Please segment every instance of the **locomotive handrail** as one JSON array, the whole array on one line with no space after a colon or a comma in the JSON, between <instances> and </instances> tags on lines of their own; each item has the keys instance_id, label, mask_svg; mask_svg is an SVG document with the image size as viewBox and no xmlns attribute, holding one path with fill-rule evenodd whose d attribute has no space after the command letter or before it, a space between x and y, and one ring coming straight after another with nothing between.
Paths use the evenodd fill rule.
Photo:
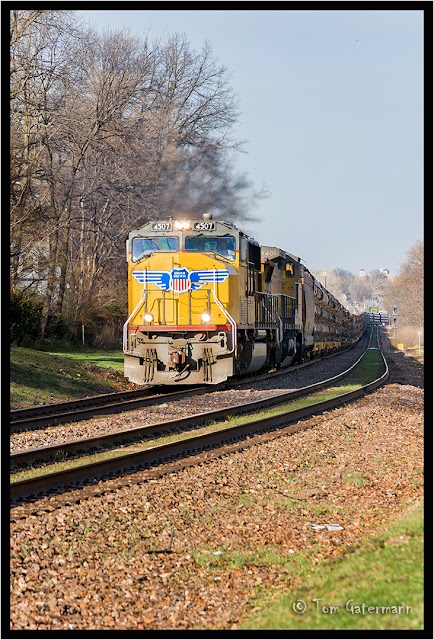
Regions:
<instances>
[{"instance_id":1,"label":"locomotive handrail","mask_svg":"<svg viewBox=\"0 0 434 640\"><path fill-rule=\"evenodd\" d=\"M217 297L214 289L211 290L213 294L214 301L216 304L226 317L231 325L232 333L232 348L227 352L232 354L232 352L236 353L237 341L237 326L235 321L229 313L221 302Z\"/></svg>"},{"instance_id":2,"label":"locomotive handrail","mask_svg":"<svg viewBox=\"0 0 434 640\"><path fill-rule=\"evenodd\" d=\"M123 352L127 351L127 328L130 321L133 317L138 312L140 308L147 298L147 290L144 288L141 293L141 297L138 303L133 311L126 321L123 326Z\"/></svg>"},{"instance_id":3,"label":"locomotive handrail","mask_svg":"<svg viewBox=\"0 0 434 640\"><path fill-rule=\"evenodd\" d=\"M256 310L256 318L255 323L256 325L261 324L268 326L269 328L278 326L280 318L274 307L274 302L273 297L276 295L266 292L255 292ZM258 314L259 309L263 310L264 314ZM267 308L266 302L268 302L270 308ZM277 320L273 315L274 312L277 316ZM268 315L269 319L265 316L264 318L265 313ZM262 322L258 322L260 316Z\"/></svg>"},{"instance_id":4,"label":"locomotive handrail","mask_svg":"<svg viewBox=\"0 0 434 640\"><path fill-rule=\"evenodd\" d=\"M295 321L295 309L290 315L286 315L286 310L283 301L286 298L290 300L295 300L292 297L281 293L257 292L255 294L257 305L267 313L271 320L267 322L265 319L263 322L254 321L257 327L261 324L266 325L270 328L278 328L280 335L280 341L282 340L283 328L287 323L289 318L291 318L293 324ZM282 309L283 313L280 316L277 306L278 299L281 300ZM263 300L268 300L270 304L270 310L265 305ZM275 317L272 316L274 312Z\"/></svg>"}]
</instances>

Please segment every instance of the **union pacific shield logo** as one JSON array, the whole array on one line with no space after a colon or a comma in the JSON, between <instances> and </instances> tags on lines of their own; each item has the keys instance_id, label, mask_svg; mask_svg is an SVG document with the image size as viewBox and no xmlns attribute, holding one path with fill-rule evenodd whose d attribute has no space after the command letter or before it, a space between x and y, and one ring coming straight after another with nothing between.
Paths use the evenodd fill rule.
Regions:
<instances>
[{"instance_id":1,"label":"union pacific shield logo","mask_svg":"<svg viewBox=\"0 0 434 640\"><path fill-rule=\"evenodd\" d=\"M183 293L189 290L191 285L190 278L190 272L186 268L180 269L173 268L170 273L169 288L176 293Z\"/></svg>"},{"instance_id":2,"label":"union pacific shield logo","mask_svg":"<svg viewBox=\"0 0 434 640\"><path fill-rule=\"evenodd\" d=\"M229 275L228 269L213 269L190 271L186 268L174 268L170 271L158 271L136 270L132 272L132 275L139 283L144 285L151 284L155 285L160 289L164 291L172 291L178 293L183 293L191 289L195 291L201 288L206 284L211 283L218 283L225 282Z\"/></svg>"}]
</instances>

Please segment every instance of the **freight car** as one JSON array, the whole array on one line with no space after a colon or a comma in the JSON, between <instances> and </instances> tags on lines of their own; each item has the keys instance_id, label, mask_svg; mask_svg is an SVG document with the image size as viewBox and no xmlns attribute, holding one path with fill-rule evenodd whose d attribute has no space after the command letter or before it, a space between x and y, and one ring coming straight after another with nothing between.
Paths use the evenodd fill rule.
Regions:
<instances>
[{"instance_id":1,"label":"freight car","mask_svg":"<svg viewBox=\"0 0 434 640\"><path fill-rule=\"evenodd\" d=\"M298 257L278 248L263 246L230 223L213 220L211 214L206 214L199 220L184 220L170 219L150 222L130 233L127 242L129 316L123 329L124 375L135 384L217 384L233 376L275 369L336 350L356 342L363 332L364 320L362 316L351 315L312 275Z\"/></svg>"}]
</instances>

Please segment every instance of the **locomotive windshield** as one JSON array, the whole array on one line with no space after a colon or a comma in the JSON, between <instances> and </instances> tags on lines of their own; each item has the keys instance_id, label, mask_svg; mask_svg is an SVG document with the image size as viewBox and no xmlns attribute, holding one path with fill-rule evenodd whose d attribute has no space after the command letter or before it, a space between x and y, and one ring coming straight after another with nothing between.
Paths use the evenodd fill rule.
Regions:
<instances>
[{"instance_id":1,"label":"locomotive windshield","mask_svg":"<svg viewBox=\"0 0 434 640\"><path fill-rule=\"evenodd\" d=\"M204 253L213 252L230 260L234 260L236 255L235 246L235 238L231 236L220 237L212 236L187 236L185 239L185 249L189 252L202 252Z\"/></svg>"},{"instance_id":2,"label":"locomotive windshield","mask_svg":"<svg viewBox=\"0 0 434 640\"><path fill-rule=\"evenodd\" d=\"M154 236L156 237L137 237L133 239L132 246L132 261L137 261L145 256L155 252L177 252L179 248L179 239L176 237Z\"/></svg>"}]
</instances>

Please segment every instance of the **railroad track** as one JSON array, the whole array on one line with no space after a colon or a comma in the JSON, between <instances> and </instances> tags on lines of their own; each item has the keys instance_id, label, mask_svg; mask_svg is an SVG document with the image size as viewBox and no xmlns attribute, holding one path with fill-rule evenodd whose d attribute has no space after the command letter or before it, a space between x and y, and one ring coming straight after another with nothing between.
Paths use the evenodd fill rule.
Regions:
<instances>
[{"instance_id":1,"label":"railroad track","mask_svg":"<svg viewBox=\"0 0 434 640\"><path fill-rule=\"evenodd\" d=\"M15 433L30 429L36 429L51 425L66 423L90 418L96 415L115 413L154 405L166 400L175 400L183 397L188 389L189 395L197 395L209 392L209 387L198 387L192 388L184 387L182 391L171 392L155 394L154 389L147 388L124 392L118 392L79 399L65 402L14 410L10 412L10 433ZM221 387L217 385L213 389L217 389Z\"/></svg>"},{"instance_id":2,"label":"railroad track","mask_svg":"<svg viewBox=\"0 0 434 640\"><path fill-rule=\"evenodd\" d=\"M154 405L166 400L170 401L184 397L187 392L189 396L194 395L200 395L220 390L232 388L237 385L248 384L252 378L241 378L212 386L192 387L185 386L179 391L167 391L162 387L157 394L154 387L145 387L137 390L118 392L88 397L70 401L26 408L10 411L10 433L16 433L30 429L35 430L51 425L55 425L88 419L94 416L121 412ZM254 376L255 380L263 380L278 376L310 366L319 360L304 363L259 376ZM331 358L352 348L352 347L327 356L322 359Z\"/></svg>"},{"instance_id":3,"label":"railroad track","mask_svg":"<svg viewBox=\"0 0 434 640\"><path fill-rule=\"evenodd\" d=\"M111 458L24 480L12 482L10 486L11 499L16 500L60 488L68 491L73 483L89 481L113 473L129 473L137 471L138 467L149 466L195 455L200 451L221 446L230 442L240 441L253 434L273 430L294 421L335 407L361 397L385 383L389 376L389 368L386 359L381 351L385 372L377 379L348 393L301 408L227 427L200 435L196 435L167 444L145 449L120 454ZM205 423L255 411L278 404L284 404L299 397L313 393L340 380L349 374L362 358L364 353L353 366L336 376L294 391L281 393L264 399L166 422L83 440L18 452L11 454L11 468L53 458L61 452L66 455L97 448L107 447L168 432L184 431Z\"/></svg>"}]
</instances>

